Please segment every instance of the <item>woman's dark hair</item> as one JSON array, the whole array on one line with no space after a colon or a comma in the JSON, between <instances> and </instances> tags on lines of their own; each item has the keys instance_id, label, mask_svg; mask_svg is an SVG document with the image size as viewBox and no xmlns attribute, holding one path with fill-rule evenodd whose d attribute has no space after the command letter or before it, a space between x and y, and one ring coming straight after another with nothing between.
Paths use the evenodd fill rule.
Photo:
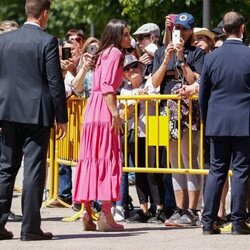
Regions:
<instances>
[{"instance_id":1,"label":"woman's dark hair","mask_svg":"<svg viewBox=\"0 0 250 250\"><path fill-rule=\"evenodd\" d=\"M109 21L102 34L100 42L100 47L97 54L96 58L96 62L103 51L109 47L115 47L119 49L121 49L121 44L120 46L122 39L123 31L125 27L128 27L128 25L125 21L121 20L113 19Z\"/></svg>"}]
</instances>

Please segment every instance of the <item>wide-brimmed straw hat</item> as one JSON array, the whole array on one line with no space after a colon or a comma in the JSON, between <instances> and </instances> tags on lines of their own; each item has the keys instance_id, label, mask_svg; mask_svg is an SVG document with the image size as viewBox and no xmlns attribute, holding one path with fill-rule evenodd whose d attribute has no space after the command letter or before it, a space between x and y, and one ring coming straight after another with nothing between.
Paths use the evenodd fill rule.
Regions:
<instances>
[{"instance_id":1,"label":"wide-brimmed straw hat","mask_svg":"<svg viewBox=\"0 0 250 250\"><path fill-rule=\"evenodd\" d=\"M215 34L206 28L203 28L195 27L193 31L193 35L195 36L199 35L203 35L209 38L214 42Z\"/></svg>"}]
</instances>

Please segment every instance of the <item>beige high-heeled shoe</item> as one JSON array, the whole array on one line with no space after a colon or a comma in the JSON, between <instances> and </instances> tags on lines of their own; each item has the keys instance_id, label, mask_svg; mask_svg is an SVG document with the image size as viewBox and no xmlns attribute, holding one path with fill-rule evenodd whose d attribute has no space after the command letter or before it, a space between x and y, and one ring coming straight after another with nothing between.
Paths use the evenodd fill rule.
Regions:
<instances>
[{"instance_id":1,"label":"beige high-heeled shoe","mask_svg":"<svg viewBox=\"0 0 250 250\"><path fill-rule=\"evenodd\" d=\"M87 211L85 210L82 215L83 229L85 231L96 231L96 225L92 220L91 218L90 220L90 217Z\"/></svg>"},{"instance_id":2,"label":"beige high-heeled shoe","mask_svg":"<svg viewBox=\"0 0 250 250\"><path fill-rule=\"evenodd\" d=\"M99 231L122 231L124 228L124 226L115 222L111 224L108 223L106 217L108 216L112 216L112 214L111 213L106 215L105 214L102 210L99 215L99 219L97 220L98 230Z\"/></svg>"}]
</instances>

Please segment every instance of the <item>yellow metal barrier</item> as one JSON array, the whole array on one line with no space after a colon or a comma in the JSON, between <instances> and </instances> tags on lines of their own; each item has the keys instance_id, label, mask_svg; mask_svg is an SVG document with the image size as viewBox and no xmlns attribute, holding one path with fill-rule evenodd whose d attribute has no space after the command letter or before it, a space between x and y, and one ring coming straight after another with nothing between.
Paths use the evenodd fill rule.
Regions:
<instances>
[{"instance_id":1,"label":"yellow metal barrier","mask_svg":"<svg viewBox=\"0 0 250 250\"><path fill-rule=\"evenodd\" d=\"M181 127L181 98L176 95L140 95L138 96L118 96L117 100L125 102L125 109L128 109L128 100L134 100L135 102L135 157L135 166L129 166L129 162L127 161L128 149L128 142L127 138L128 134L128 116L125 112L124 147L124 162L123 171L126 172L149 173L164 173L187 174L192 174L207 175L209 170L204 168L203 146L204 138L203 123L200 124L200 136L199 145L200 149L199 154L199 169L194 169L192 165L192 161L189 161L189 168L186 169L181 167L181 140L180 135ZM49 188L50 186L49 204L56 200L67 208L69 206L58 198L58 192L59 164L64 164L70 167L77 165L80 143L81 126L84 112L85 102L84 98L74 97L68 100L68 112L69 120L67 136L63 140L54 142L55 148L54 150L51 142L50 156L50 160L53 161L53 152L55 152L54 164L50 163L53 168L50 172L50 181ZM176 100L178 107L178 168L171 168L169 162L169 110L167 107L167 116L159 116L159 105L160 101L169 99ZM146 145L145 150L145 160L146 166L138 166L138 107L139 101L145 101L146 129L146 136L145 141ZM191 128L192 120L192 105L190 105L189 110L189 159L192 159L192 132ZM166 167L160 167L159 156L159 151L160 147L166 147ZM149 166L149 147L154 146L156 151L155 158L156 166ZM149 102L154 103L155 105L155 115L149 115ZM79 218L84 208L82 206L82 210L71 218L65 218L64 221L71 221ZM192 98L197 100L197 96Z\"/></svg>"}]
</instances>

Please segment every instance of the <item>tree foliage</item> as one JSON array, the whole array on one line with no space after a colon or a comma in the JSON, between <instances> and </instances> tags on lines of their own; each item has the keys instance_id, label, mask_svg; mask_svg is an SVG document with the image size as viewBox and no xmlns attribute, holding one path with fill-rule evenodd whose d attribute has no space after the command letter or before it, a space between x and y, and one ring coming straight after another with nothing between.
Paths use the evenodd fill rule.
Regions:
<instances>
[{"instance_id":1,"label":"tree foliage","mask_svg":"<svg viewBox=\"0 0 250 250\"><path fill-rule=\"evenodd\" d=\"M153 22L159 25L162 30L164 27L164 18L167 14L172 13L188 12L194 15L196 22L196 26L202 26L202 0L118 0L52 0L51 16L47 28L49 32L61 38L63 38L67 30L71 28L82 28L88 37L94 31L95 36L99 37L105 25L110 19L115 18L125 19L131 26L132 32L141 25L147 22ZM235 10L241 12L247 19L250 8L250 0L235 0L213 1L211 0L211 27L216 26L222 18L224 13L231 10ZM21 25L25 20L24 4L26 0L0 0L0 20L15 20ZM249 20L246 20L249 27Z\"/></svg>"}]
</instances>

